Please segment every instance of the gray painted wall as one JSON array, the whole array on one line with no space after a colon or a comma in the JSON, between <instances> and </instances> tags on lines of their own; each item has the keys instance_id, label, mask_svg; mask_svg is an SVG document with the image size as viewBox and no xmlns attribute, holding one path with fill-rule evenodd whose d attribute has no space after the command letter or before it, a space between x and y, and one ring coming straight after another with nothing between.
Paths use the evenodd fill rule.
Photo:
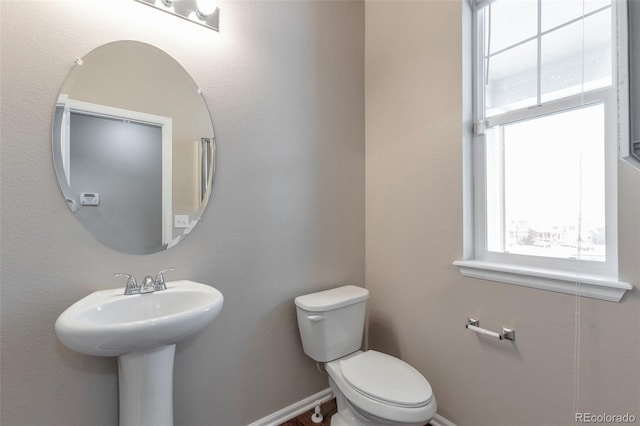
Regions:
<instances>
[{"instance_id":1,"label":"gray painted wall","mask_svg":"<svg viewBox=\"0 0 640 426\"><path fill-rule=\"evenodd\" d=\"M621 303L581 299L579 369L574 377L575 317L576 300L573 296L462 277L451 262L463 258L462 211L462 5L467 2L443 1L403 2L366 2L366 223L367 235L366 254L367 286L371 292L370 345L403 357L428 378L438 400L438 412L459 426L560 426L574 423L574 378L579 397L577 411L640 416L640 298L638 290L628 291ZM640 171L620 161L618 174L620 279L640 286ZM491 330L510 325L517 331L516 345L481 338L463 328L469 315Z\"/></svg>"},{"instance_id":2,"label":"gray painted wall","mask_svg":"<svg viewBox=\"0 0 640 426\"><path fill-rule=\"evenodd\" d=\"M89 357L73 353L57 341L53 327L56 318L68 305L97 289L120 287L124 284L110 275L114 272L130 272L140 277L168 266L175 266L168 279L186 278L213 285L225 295L225 306L213 325L178 346L175 367L175 424L242 426L328 387L325 376L317 371L314 363L303 354L298 335L293 298L298 295L347 283L364 284L364 4L360 2L222 2L220 34L132 1L91 2L83 1L1 1L2 88L1 169L1 342L2 408L0 423L4 426L117 425L117 383L115 359ZM123 38L144 41L164 50L182 64L203 90L212 114L218 149L218 168L210 204L195 231L177 247L154 255L135 256L118 253L102 246L71 214L58 188L52 162L50 133L57 94L76 57L81 57L99 45Z\"/></svg>"}]
</instances>

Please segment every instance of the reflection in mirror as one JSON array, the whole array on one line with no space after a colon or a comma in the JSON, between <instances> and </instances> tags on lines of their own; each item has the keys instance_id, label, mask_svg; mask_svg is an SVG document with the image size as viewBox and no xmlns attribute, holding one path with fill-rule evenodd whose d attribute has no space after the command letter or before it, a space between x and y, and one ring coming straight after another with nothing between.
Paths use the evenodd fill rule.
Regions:
<instances>
[{"instance_id":1,"label":"reflection in mirror","mask_svg":"<svg viewBox=\"0 0 640 426\"><path fill-rule=\"evenodd\" d=\"M67 78L60 92L53 117L53 158L59 184L71 211L100 242L113 249L130 254L148 254L172 247L189 234L200 219L209 199L215 170L215 141L209 112L199 89L185 70L166 53L150 45L133 41L119 41L99 47L78 62Z\"/></svg>"}]
</instances>

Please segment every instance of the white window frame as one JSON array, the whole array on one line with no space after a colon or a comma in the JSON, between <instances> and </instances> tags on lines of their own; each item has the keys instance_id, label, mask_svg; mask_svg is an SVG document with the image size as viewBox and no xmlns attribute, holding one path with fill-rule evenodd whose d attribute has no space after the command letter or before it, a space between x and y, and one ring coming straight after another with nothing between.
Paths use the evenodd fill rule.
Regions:
<instances>
[{"instance_id":1,"label":"white window frame","mask_svg":"<svg viewBox=\"0 0 640 426\"><path fill-rule=\"evenodd\" d=\"M621 136L620 128L625 122L619 119L618 111L628 114L623 97L619 95L619 88L626 85L626 60L618 65L617 54L624 58L625 52L621 52L615 42L612 48L614 63L612 70L613 86L553 101L531 108L504 113L485 120L483 116L484 106L484 88L476 81L484 81L483 34L483 6L487 4L487 0L475 0L476 7L471 6L472 28L470 36L473 42L464 50L473 56L470 73L473 79L471 100L469 93L465 93L467 109L472 109L473 126L467 124L464 144L465 220L464 260L454 262L463 276L571 294L618 302L632 285L618 280L617 247L617 177L618 141ZM581 107L601 102L605 105L605 170L606 262L565 259L491 252L487 250L485 145L484 129L496 125L507 124ZM620 24L621 15L625 19L624 0L612 0L612 28L622 28L625 35L625 24Z\"/></svg>"}]
</instances>

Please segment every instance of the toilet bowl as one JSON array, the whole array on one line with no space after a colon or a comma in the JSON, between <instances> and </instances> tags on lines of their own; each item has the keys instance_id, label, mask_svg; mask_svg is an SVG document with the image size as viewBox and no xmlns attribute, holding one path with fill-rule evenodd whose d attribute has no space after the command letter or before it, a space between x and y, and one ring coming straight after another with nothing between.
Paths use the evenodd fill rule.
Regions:
<instances>
[{"instance_id":1,"label":"toilet bowl","mask_svg":"<svg viewBox=\"0 0 640 426\"><path fill-rule=\"evenodd\" d=\"M330 386L336 397L338 411L331 419L331 426L376 426L380 425L415 426L426 425L436 413L437 403L429 383L420 372L402 360L377 351L360 351L364 327L365 307L369 294L368 290L354 286L344 286L325 291L297 297L295 301L299 328L305 353L317 362L325 362Z\"/></svg>"},{"instance_id":2,"label":"toilet bowl","mask_svg":"<svg viewBox=\"0 0 640 426\"><path fill-rule=\"evenodd\" d=\"M371 350L364 352L357 352L346 357L327 363L326 368L330 378L331 387L337 398L339 394L345 399L345 405L348 410L339 411L339 419L344 423L330 423L334 426L344 425L355 426L378 424L383 425L423 426L436 414L437 404L430 385L420 373L408 364L394 357ZM347 421L342 418L348 416Z\"/></svg>"}]
</instances>

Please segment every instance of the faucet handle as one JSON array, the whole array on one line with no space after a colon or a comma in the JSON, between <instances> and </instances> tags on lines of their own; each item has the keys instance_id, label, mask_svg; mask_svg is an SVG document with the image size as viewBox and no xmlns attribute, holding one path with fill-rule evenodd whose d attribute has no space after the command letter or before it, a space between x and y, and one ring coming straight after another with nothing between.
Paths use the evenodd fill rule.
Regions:
<instances>
[{"instance_id":1,"label":"faucet handle","mask_svg":"<svg viewBox=\"0 0 640 426\"><path fill-rule=\"evenodd\" d=\"M129 274L123 273L114 273L114 276L118 277L121 276L127 277L127 281L124 294L127 295L138 294L140 293L140 289L138 285L134 276Z\"/></svg>"},{"instance_id":2,"label":"faucet handle","mask_svg":"<svg viewBox=\"0 0 640 426\"><path fill-rule=\"evenodd\" d=\"M156 276L154 286L154 290L157 291L166 290L166 286L164 277L164 273L176 269L173 267L169 267L158 272Z\"/></svg>"}]
</instances>

